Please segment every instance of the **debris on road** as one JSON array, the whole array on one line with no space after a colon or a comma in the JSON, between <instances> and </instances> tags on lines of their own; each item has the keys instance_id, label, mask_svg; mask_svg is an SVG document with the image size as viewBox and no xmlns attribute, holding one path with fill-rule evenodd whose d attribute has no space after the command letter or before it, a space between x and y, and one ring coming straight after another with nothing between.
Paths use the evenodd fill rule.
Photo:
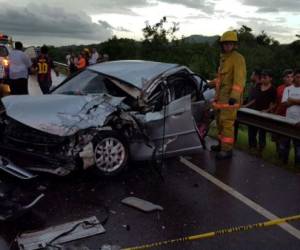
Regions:
<instances>
[{"instance_id":1,"label":"debris on road","mask_svg":"<svg viewBox=\"0 0 300 250\"><path fill-rule=\"evenodd\" d=\"M38 192L39 191L43 191L47 190L47 187L43 185L41 185L37 187Z\"/></svg>"},{"instance_id":2,"label":"debris on road","mask_svg":"<svg viewBox=\"0 0 300 250\"><path fill-rule=\"evenodd\" d=\"M103 233L106 231L95 216L93 217L91 217L71 222L56 226L50 227L41 231L34 232L21 234L17 239L18 245L20 250L33 250L43 248L50 246L54 246L58 244L61 244L75 240Z\"/></svg>"},{"instance_id":3,"label":"debris on road","mask_svg":"<svg viewBox=\"0 0 300 250\"><path fill-rule=\"evenodd\" d=\"M34 177L37 177L28 171L19 167L13 163L9 160L1 156L0 157L0 169L1 169L6 172L12 175L24 180L36 178Z\"/></svg>"},{"instance_id":4,"label":"debris on road","mask_svg":"<svg viewBox=\"0 0 300 250\"><path fill-rule=\"evenodd\" d=\"M100 250L119 250L122 248L120 246L114 245L108 245L106 244L102 246Z\"/></svg>"},{"instance_id":5,"label":"debris on road","mask_svg":"<svg viewBox=\"0 0 300 250\"><path fill-rule=\"evenodd\" d=\"M121 225L128 231L130 231L130 226L128 225Z\"/></svg>"},{"instance_id":6,"label":"debris on road","mask_svg":"<svg viewBox=\"0 0 300 250\"><path fill-rule=\"evenodd\" d=\"M163 207L160 206L152 203L148 201L140 199L141 198L133 197L128 197L124 199L123 198L122 203L136 208L145 212L149 212L159 210L159 211L163 211Z\"/></svg>"}]
</instances>

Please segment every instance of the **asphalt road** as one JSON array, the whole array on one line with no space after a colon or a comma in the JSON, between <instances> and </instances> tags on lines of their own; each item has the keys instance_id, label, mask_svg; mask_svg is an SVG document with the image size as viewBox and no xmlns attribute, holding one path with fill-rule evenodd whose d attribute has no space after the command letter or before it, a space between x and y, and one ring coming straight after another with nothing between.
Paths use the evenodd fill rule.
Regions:
<instances>
[{"instance_id":1,"label":"asphalt road","mask_svg":"<svg viewBox=\"0 0 300 250\"><path fill-rule=\"evenodd\" d=\"M86 245L91 249L98 249L104 244L114 244L126 247L203 233L234 226L251 224L268 220L264 216L220 188L193 170L177 158L167 160L162 170L163 179L149 164L134 164L127 173L117 178L110 179L96 176L90 172L74 174L64 178L59 178L48 176L43 176L31 182L20 183L2 176L13 187L19 187L17 193L33 193L44 192L46 196L35 208L31 213L26 215L14 222L10 222L1 227L1 234L11 241L18 233L29 230L40 229L95 215L101 221L107 220L104 225L106 233L73 243ZM189 156L187 160L236 190L238 192L277 216L286 216L298 214L300 210L300 176L269 164L237 150L232 160L221 162L215 162L213 153L203 151L197 155ZM251 231L225 235L219 237L161 247L156 249L286 249L300 249L300 241L290 233L283 229L277 226ZM153 202L162 206L164 210L160 212L145 213L131 207L121 204L121 200L129 196L133 196ZM291 223L299 236L300 222Z\"/></svg>"}]
</instances>

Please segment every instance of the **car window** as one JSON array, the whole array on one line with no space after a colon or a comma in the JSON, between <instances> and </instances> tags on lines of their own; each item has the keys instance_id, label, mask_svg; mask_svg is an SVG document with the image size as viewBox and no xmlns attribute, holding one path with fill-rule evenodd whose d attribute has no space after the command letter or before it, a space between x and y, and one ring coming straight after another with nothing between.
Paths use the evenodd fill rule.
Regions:
<instances>
[{"instance_id":1,"label":"car window","mask_svg":"<svg viewBox=\"0 0 300 250\"><path fill-rule=\"evenodd\" d=\"M8 55L8 49L6 47L2 46L0 46L0 57L7 57Z\"/></svg>"},{"instance_id":2,"label":"car window","mask_svg":"<svg viewBox=\"0 0 300 250\"><path fill-rule=\"evenodd\" d=\"M176 100L182 97L190 94L192 98L192 101L196 101L198 97L197 85L195 83L189 75L181 74L180 75L176 75L168 77L168 84L172 96L172 100Z\"/></svg>"}]
</instances>

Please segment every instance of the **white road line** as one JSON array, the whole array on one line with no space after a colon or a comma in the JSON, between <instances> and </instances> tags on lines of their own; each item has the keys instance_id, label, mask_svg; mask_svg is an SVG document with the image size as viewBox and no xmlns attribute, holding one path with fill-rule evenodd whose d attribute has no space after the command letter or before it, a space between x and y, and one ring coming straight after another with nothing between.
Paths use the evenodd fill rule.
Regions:
<instances>
[{"instance_id":1,"label":"white road line","mask_svg":"<svg viewBox=\"0 0 300 250\"><path fill-rule=\"evenodd\" d=\"M253 201L248 198L229 186L214 177L194 164L183 157L180 157L180 161L185 165L193 170L223 190L234 197L242 202L246 205L254 210L261 215L270 220L274 220L280 218ZM287 223L285 223L278 226L298 239L300 239L300 231L294 227Z\"/></svg>"}]
</instances>

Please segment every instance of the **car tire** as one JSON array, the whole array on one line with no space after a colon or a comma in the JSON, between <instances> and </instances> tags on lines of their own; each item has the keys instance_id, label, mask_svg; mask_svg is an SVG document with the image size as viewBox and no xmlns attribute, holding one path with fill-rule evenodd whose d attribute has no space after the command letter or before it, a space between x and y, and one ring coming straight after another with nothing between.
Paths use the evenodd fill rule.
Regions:
<instances>
[{"instance_id":1,"label":"car tire","mask_svg":"<svg viewBox=\"0 0 300 250\"><path fill-rule=\"evenodd\" d=\"M118 132L114 131L102 131L95 137L93 145L94 145L94 154L95 164L94 168L97 173L101 175L110 176L115 176L123 172L127 169L128 165L129 152L128 147L126 141Z\"/></svg>"}]
</instances>

